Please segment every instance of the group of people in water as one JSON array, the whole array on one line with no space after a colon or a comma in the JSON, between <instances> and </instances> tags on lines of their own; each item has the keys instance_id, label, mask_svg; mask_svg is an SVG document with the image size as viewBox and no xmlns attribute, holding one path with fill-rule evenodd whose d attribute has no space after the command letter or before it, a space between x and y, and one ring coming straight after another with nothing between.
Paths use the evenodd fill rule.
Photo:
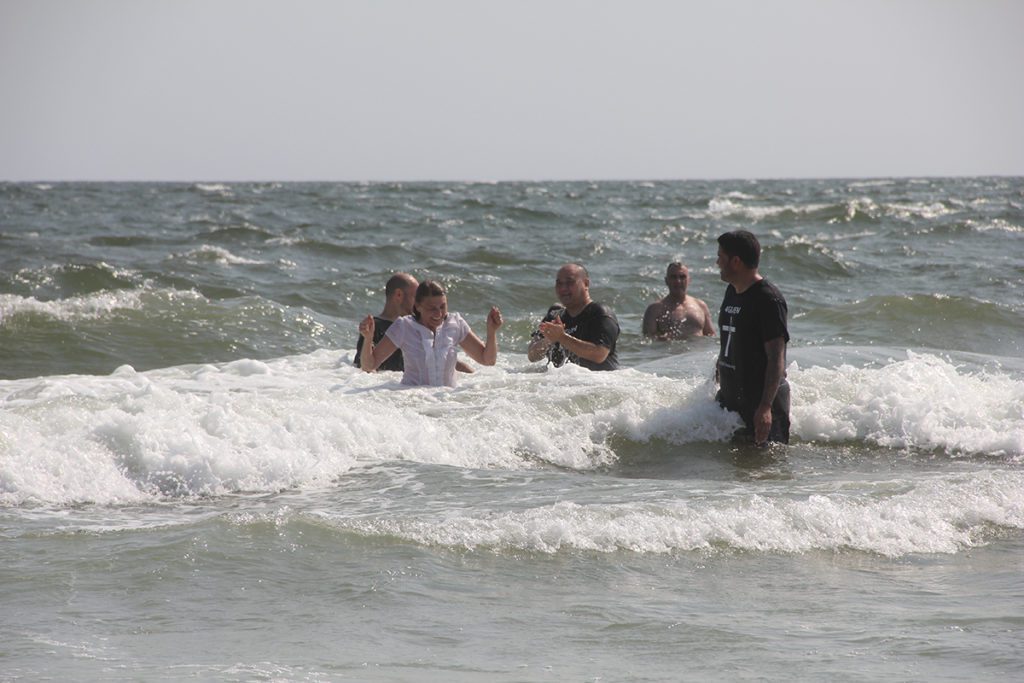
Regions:
<instances>
[{"instance_id":1,"label":"group of people in water","mask_svg":"<svg viewBox=\"0 0 1024 683\"><path fill-rule=\"evenodd\" d=\"M785 375L788 307L780 291L759 273L760 245L754 234L741 230L722 234L718 239L717 263L721 279L728 284L717 319L721 347L714 371L719 387L716 399L723 408L739 413L754 444L789 441L789 388ZM403 385L455 386L457 372L472 372L472 368L458 359L459 347L480 365L495 365L498 352L497 333L504 321L498 308L493 306L487 316L485 339L479 338L460 314L448 311L445 288L431 279L420 283L408 273L397 273L385 284L385 307L379 316L368 315L360 322L355 364L368 373L379 369L403 371ZM569 262L557 270L554 289L559 302L549 308L531 338L526 354L531 362L545 361L557 367L569 362L594 371L619 369L615 345L621 329L611 308L591 298L589 273L583 265ZM665 279L668 295L646 307L642 333L650 339L668 340L717 334L707 303L687 293L690 274L685 265L675 261L668 266Z\"/></svg>"}]
</instances>

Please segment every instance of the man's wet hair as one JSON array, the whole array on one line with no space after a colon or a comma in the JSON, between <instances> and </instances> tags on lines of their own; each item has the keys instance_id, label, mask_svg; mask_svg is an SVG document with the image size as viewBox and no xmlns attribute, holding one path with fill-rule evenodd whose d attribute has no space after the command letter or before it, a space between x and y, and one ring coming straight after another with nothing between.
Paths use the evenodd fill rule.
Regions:
<instances>
[{"instance_id":1,"label":"man's wet hair","mask_svg":"<svg viewBox=\"0 0 1024 683\"><path fill-rule=\"evenodd\" d=\"M737 256L749 269L756 269L759 265L761 249L758 239L751 232L744 230L737 230L721 234L718 238L718 243L724 253L730 256Z\"/></svg>"}]
</instances>

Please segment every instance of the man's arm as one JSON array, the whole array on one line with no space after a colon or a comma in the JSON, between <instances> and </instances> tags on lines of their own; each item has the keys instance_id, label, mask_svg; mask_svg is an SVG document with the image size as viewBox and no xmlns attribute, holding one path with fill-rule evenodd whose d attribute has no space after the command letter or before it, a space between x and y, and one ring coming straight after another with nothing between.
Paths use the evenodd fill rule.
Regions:
<instances>
[{"instance_id":1,"label":"man's arm","mask_svg":"<svg viewBox=\"0 0 1024 683\"><path fill-rule=\"evenodd\" d=\"M528 346L527 353L529 362L535 362L547 358L547 354L553 344L543 337L539 328L531 334L532 338ZM542 323L552 321L563 310L562 306L555 304L550 307L541 322Z\"/></svg>"},{"instance_id":2,"label":"man's arm","mask_svg":"<svg viewBox=\"0 0 1024 683\"><path fill-rule=\"evenodd\" d=\"M642 335L648 338L658 338L657 325L657 318L661 312L661 308L660 304L656 302L651 304L646 308L643 319L642 328Z\"/></svg>"},{"instance_id":3,"label":"man's arm","mask_svg":"<svg viewBox=\"0 0 1024 683\"><path fill-rule=\"evenodd\" d=\"M774 400L781 382L784 375L785 351L786 342L784 337L778 337L767 341L764 345L767 356L767 363L763 394L754 414L754 425L755 431L754 438L755 444L762 444L766 442L772 425L771 406Z\"/></svg>"},{"instance_id":4,"label":"man's arm","mask_svg":"<svg viewBox=\"0 0 1024 683\"><path fill-rule=\"evenodd\" d=\"M528 360L531 362L535 362L544 359L551 344L548 340L542 336L531 340L527 350Z\"/></svg>"},{"instance_id":5,"label":"man's arm","mask_svg":"<svg viewBox=\"0 0 1024 683\"><path fill-rule=\"evenodd\" d=\"M540 328L545 339L552 343L557 343L567 350L579 357L597 364L603 363L610 354L610 349L591 342L584 341L569 335L565 332L565 327L559 317L550 322L542 322Z\"/></svg>"},{"instance_id":6,"label":"man's arm","mask_svg":"<svg viewBox=\"0 0 1024 683\"><path fill-rule=\"evenodd\" d=\"M704 323L702 333L705 336L715 336L716 333L710 310L707 304L702 300L698 300L699 304L704 316Z\"/></svg>"},{"instance_id":7,"label":"man's arm","mask_svg":"<svg viewBox=\"0 0 1024 683\"><path fill-rule=\"evenodd\" d=\"M610 353L610 349L591 342L587 342L565 334L559 341L562 347L573 353L579 358L583 358L596 364L601 364L606 360Z\"/></svg>"}]
</instances>

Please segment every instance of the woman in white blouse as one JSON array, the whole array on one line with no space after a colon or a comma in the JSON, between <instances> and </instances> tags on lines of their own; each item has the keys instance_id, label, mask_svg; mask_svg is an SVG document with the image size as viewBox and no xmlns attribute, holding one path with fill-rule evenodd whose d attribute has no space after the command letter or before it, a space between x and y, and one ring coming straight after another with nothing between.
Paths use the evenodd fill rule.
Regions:
<instances>
[{"instance_id":1,"label":"woman in white blouse","mask_svg":"<svg viewBox=\"0 0 1024 683\"><path fill-rule=\"evenodd\" d=\"M487 318L486 343L482 342L458 313L448 313L445 289L435 281L427 280L418 285L412 315L399 317L388 329L380 343L375 346L372 342L375 328L373 316L369 315L359 324L359 331L363 338L363 352L360 359L362 371L372 372L398 349L402 349L404 360L403 384L417 386L455 386L455 372L459 346L479 364L491 366L495 364L498 352L497 333L503 322L499 309L492 306Z\"/></svg>"}]
</instances>

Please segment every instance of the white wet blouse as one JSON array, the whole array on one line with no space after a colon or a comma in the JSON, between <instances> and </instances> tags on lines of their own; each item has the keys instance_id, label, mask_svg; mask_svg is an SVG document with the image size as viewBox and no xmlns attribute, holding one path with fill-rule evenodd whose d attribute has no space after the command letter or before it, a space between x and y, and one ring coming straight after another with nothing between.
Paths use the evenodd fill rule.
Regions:
<instances>
[{"instance_id":1,"label":"white wet blouse","mask_svg":"<svg viewBox=\"0 0 1024 683\"><path fill-rule=\"evenodd\" d=\"M435 333L420 323L411 315L399 317L384 333L402 352L404 361L404 373L401 384L417 386L456 386L456 367L459 345L471 331L467 322L457 313L449 313Z\"/></svg>"}]
</instances>

